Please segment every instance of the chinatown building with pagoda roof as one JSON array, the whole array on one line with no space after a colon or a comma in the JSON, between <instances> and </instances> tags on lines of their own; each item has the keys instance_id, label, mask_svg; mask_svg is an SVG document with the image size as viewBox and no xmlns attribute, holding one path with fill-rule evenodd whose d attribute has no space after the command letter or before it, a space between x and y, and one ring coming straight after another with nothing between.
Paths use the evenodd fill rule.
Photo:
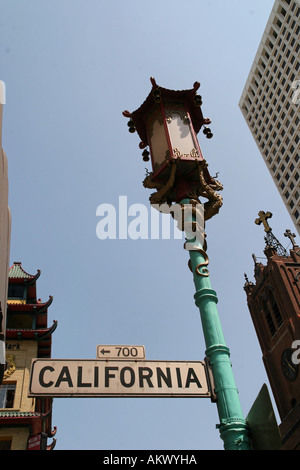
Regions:
<instances>
[{"instance_id":1,"label":"chinatown building with pagoda roof","mask_svg":"<svg viewBox=\"0 0 300 470\"><path fill-rule=\"evenodd\" d=\"M32 398L28 397L31 363L33 358L51 358L51 351L52 335L57 326L56 320L49 328L48 323L48 308L52 302L52 296L45 303L37 298L37 291L36 284L40 274L39 269L35 275L28 274L22 267L21 262L15 262L9 270L7 304L6 345L6 368L0 390L0 450L50 450L54 448L56 440L53 438L57 429L52 429L52 398ZM53 439L49 444L47 438Z\"/></svg>"}]
</instances>

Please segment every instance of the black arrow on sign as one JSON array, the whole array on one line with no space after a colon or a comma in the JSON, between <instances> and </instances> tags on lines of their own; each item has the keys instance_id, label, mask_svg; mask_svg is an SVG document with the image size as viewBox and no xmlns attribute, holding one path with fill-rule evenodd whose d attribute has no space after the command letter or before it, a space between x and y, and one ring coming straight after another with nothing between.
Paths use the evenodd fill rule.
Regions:
<instances>
[{"instance_id":1,"label":"black arrow on sign","mask_svg":"<svg viewBox=\"0 0 300 470\"><path fill-rule=\"evenodd\" d=\"M110 350L101 349L103 350L99 351L103 354L110 353Z\"/></svg>"}]
</instances>

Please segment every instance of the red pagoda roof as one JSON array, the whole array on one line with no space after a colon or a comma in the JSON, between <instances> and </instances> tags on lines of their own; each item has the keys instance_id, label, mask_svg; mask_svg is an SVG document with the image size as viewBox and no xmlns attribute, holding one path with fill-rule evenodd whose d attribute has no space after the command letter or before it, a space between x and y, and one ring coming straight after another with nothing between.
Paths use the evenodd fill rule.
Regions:
<instances>
[{"instance_id":1,"label":"red pagoda roof","mask_svg":"<svg viewBox=\"0 0 300 470\"><path fill-rule=\"evenodd\" d=\"M8 306L9 311L15 311L13 312L20 311L28 311L34 309L38 312L36 313L42 313L43 309L45 312L47 309L51 304L53 300L53 296L49 296L49 300L45 302L38 301L37 303L20 303L16 300L15 304L14 301L10 299Z\"/></svg>"},{"instance_id":2,"label":"red pagoda roof","mask_svg":"<svg viewBox=\"0 0 300 470\"><path fill-rule=\"evenodd\" d=\"M40 270L38 270L36 274L32 275L26 272L22 267L22 266L21 262L14 262L14 264L9 268L8 277L10 282L16 280L24 280L34 282L39 278L40 274Z\"/></svg>"},{"instance_id":3,"label":"red pagoda roof","mask_svg":"<svg viewBox=\"0 0 300 470\"><path fill-rule=\"evenodd\" d=\"M53 334L57 326L57 322L55 319L52 326L47 328L29 329L15 328L8 328L6 331L6 338L9 339L16 339L20 337L21 334L22 338L23 339L34 339L38 336L39 339L43 339Z\"/></svg>"},{"instance_id":4,"label":"red pagoda roof","mask_svg":"<svg viewBox=\"0 0 300 470\"><path fill-rule=\"evenodd\" d=\"M6 328L6 340L33 340L38 341L38 357L51 357L51 351L52 335L56 329L57 325L57 321L54 320L52 326L47 328L26 329L18 328Z\"/></svg>"},{"instance_id":5,"label":"red pagoda roof","mask_svg":"<svg viewBox=\"0 0 300 470\"><path fill-rule=\"evenodd\" d=\"M51 428L51 419L52 411L51 406L49 410L45 413L34 411L36 412L30 412L10 411L6 410L4 411L0 411L0 424L3 426L15 426L32 425L32 433L35 434L43 431L47 433L47 437L52 438L56 433L56 427ZM54 440L53 445L47 446L47 450L50 450L54 447L56 440Z\"/></svg>"},{"instance_id":6,"label":"red pagoda roof","mask_svg":"<svg viewBox=\"0 0 300 470\"><path fill-rule=\"evenodd\" d=\"M127 111L122 112L124 116L132 119L137 132L145 146L149 144L147 134L144 118L157 104L153 98L153 93L155 90L159 90L162 100L182 101L186 105L192 121L195 132L198 133L202 126L211 122L210 119L204 118L202 113L201 106L197 106L195 103L196 92L200 86L200 82L195 82L192 89L182 90L170 90L157 85L155 79L151 76L152 89L144 102L137 110L131 113Z\"/></svg>"},{"instance_id":7,"label":"red pagoda roof","mask_svg":"<svg viewBox=\"0 0 300 470\"><path fill-rule=\"evenodd\" d=\"M22 267L22 266L21 262L14 262L14 263L9 269L9 278L21 278L32 279L37 275L32 275L26 272ZM39 274L39 269L38 272Z\"/></svg>"}]
</instances>

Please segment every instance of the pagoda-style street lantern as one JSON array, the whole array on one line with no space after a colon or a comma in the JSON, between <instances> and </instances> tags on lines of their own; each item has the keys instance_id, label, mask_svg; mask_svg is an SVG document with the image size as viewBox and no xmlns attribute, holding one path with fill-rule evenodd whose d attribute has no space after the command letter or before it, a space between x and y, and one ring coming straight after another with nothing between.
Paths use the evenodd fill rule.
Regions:
<instances>
[{"instance_id":1,"label":"pagoda-style street lantern","mask_svg":"<svg viewBox=\"0 0 300 470\"><path fill-rule=\"evenodd\" d=\"M212 132L207 126L211 121L203 116L201 108L202 102L201 96L196 95L200 85L197 81L192 89L180 91L169 90L158 86L153 78L151 78L152 90L142 105L135 112L124 111L123 115L129 119L129 132L137 132L141 140L140 146L145 162L151 155L152 171L147 174L143 183L146 188L157 189L150 197L150 202L158 208L166 203L171 206L178 205L183 208L193 205L192 220L197 223L196 213L198 208L203 206L199 197L208 199L204 204L204 221L218 213L223 201L217 190L222 190L222 185L210 176L196 136L202 127L207 138L212 138ZM229 350L225 343L216 305L218 301L216 293L211 287L207 266L209 262L203 237L198 237L191 234L190 225L183 224L187 241L185 247L190 253L189 267L193 273L196 291L195 302L199 309L206 346L205 354L209 361L214 380L216 400L220 422L218 426L225 450L250 450L248 426L243 416L231 366Z\"/></svg>"},{"instance_id":2,"label":"pagoda-style street lantern","mask_svg":"<svg viewBox=\"0 0 300 470\"><path fill-rule=\"evenodd\" d=\"M158 191L150 196L150 202L154 204L180 202L187 194L194 197L203 196L208 198L205 208L206 220L218 212L222 204L222 197L215 192L222 189L222 185L210 176L196 136L203 125L203 131L207 138L213 137L211 131L207 126L212 121L203 117L201 108L202 98L196 93L200 85L197 81L191 90L176 91L170 90L157 86L155 80L151 77L152 89L149 95L141 107L132 113L124 110L123 115L129 118L128 124L130 132L137 132L141 140L140 148L144 150L142 154L145 162L151 155L152 171L144 180L144 186L148 188L154 188ZM149 146L150 152L145 148Z\"/></svg>"}]
</instances>

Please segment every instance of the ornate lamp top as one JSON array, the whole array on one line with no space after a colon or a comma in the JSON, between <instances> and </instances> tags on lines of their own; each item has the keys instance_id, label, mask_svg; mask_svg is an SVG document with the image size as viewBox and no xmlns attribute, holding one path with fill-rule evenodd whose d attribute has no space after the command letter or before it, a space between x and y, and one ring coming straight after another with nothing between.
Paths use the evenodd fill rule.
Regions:
<instances>
[{"instance_id":1,"label":"ornate lamp top","mask_svg":"<svg viewBox=\"0 0 300 470\"><path fill-rule=\"evenodd\" d=\"M201 110L202 97L196 93L200 86L200 82L195 82L192 89L180 90L171 90L158 86L154 78L151 78L152 89L147 97L140 107L133 112L123 111L123 115L130 120L127 124L131 133L137 132L141 140L139 147L144 150L142 154L144 161L148 161L151 155L152 172L148 172L143 182L145 188L156 189L156 193L150 195L150 204L177 203L187 198L197 200L200 196L209 200L204 204L206 221L217 213L222 205L222 197L215 191L224 189L222 185L210 175L197 138L197 134L203 125L204 136L209 139L214 135L206 125L211 123L210 118L204 118ZM145 148L149 146L150 152Z\"/></svg>"},{"instance_id":2,"label":"ornate lamp top","mask_svg":"<svg viewBox=\"0 0 300 470\"><path fill-rule=\"evenodd\" d=\"M180 101L185 103L191 118L195 132L198 133L202 125L210 124L211 120L208 118L204 118L201 109L202 101L201 96L196 94L196 93L200 86L200 82L195 82L192 89L184 90L172 90L164 88L158 85L153 77L150 78L152 88L146 99L140 107L132 113L127 110L123 111L124 116L131 119L134 123L134 126L142 142L139 147L144 148L149 144L145 122L145 116L151 111L153 107L163 99L170 101Z\"/></svg>"}]
</instances>

